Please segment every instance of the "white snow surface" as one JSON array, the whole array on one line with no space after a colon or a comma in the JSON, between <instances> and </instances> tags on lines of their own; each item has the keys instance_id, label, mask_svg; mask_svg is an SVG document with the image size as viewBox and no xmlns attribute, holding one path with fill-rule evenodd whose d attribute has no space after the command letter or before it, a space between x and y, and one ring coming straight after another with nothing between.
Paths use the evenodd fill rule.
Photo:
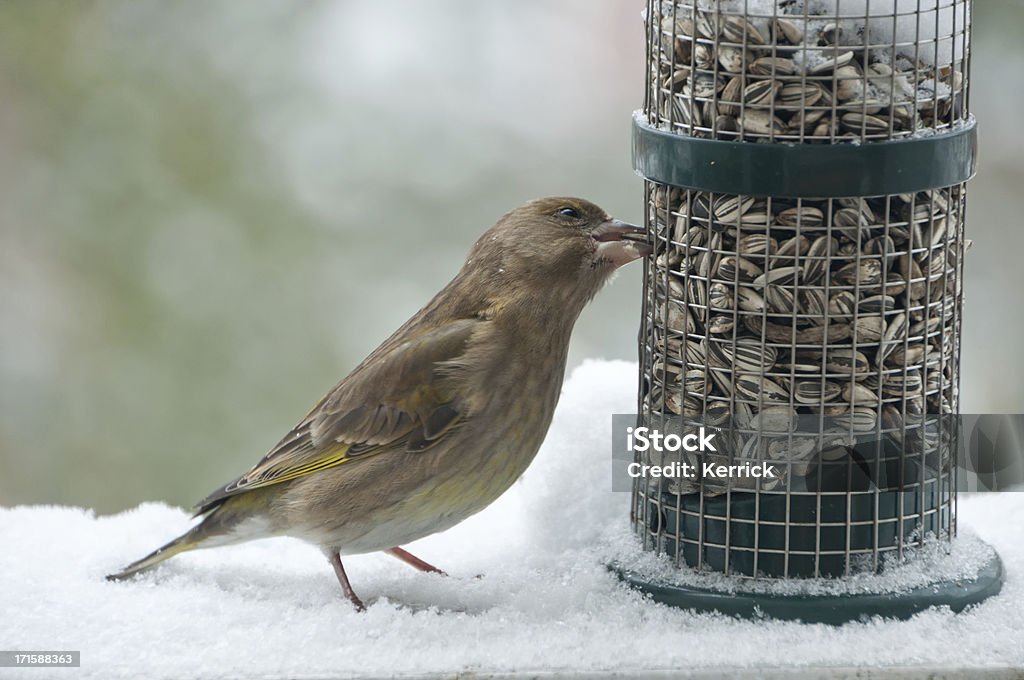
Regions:
<instances>
[{"instance_id":1,"label":"white snow surface","mask_svg":"<svg viewBox=\"0 0 1024 680\"><path fill-rule=\"evenodd\" d=\"M1024 667L1024 493L974 495L960 500L960 525L997 548L1009 573L1001 595L965 613L928 610L903 623L878 619L837 627L695 614L651 603L618 582L603 565L631 539L627 530L628 494L611 492L610 415L635 409L636 365L623 362L588 361L571 375L543 449L523 479L490 508L451 530L406 547L450 572L451 578L419 573L384 555L350 557L345 564L355 589L369 604L367 613L357 613L343 600L331 569L316 548L291 539L272 539L179 555L154 571L124 583L107 583L102 577L184 530L191 523L187 511L153 502L111 517L78 508L35 506L0 509L0 649L82 651L81 669L41 671L0 668L0 678L57 677L94 678L250 678L281 677L320 678L500 672L671 670L688 673L779 668L860 668L886 666L949 668Z\"/></svg>"}]
</instances>

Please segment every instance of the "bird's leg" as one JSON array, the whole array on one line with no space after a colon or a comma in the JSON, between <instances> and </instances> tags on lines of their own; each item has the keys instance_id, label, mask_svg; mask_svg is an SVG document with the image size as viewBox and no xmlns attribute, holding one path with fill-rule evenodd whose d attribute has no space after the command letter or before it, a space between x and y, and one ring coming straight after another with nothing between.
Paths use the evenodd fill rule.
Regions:
<instances>
[{"instance_id":1,"label":"bird's leg","mask_svg":"<svg viewBox=\"0 0 1024 680\"><path fill-rule=\"evenodd\" d=\"M328 559L334 570L344 593L345 597L351 602L357 611L362 612L367 609L361 599L355 594L351 586L341 561L339 551L334 551L328 554Z\"/></svg>"},{"instance_id":2,"label":"bird's leg","mask_svg":"<svg viewBox=\"0 0 1024 680\"><path fill-rule=\"evenodd\" d=\"M420 571L439 574L447 577L447 573L440 569L415 556L401 548L396 546L384 552L402 561Z\"/></svg>"}]
</instances>

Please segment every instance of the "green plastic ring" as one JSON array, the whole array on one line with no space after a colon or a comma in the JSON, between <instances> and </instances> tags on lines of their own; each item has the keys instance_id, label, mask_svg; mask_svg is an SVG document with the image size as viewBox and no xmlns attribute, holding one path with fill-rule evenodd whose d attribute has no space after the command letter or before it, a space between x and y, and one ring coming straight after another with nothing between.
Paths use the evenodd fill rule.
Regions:
<instances>
[{"instance_id":1,"label":"green plastic ring","mask_svg":"<svg viewBox=\"0 0 1024 680\"><path fill-rule=\"evenodd\" d=\"M993 555L973 579L958 581L943 581L894 593L835 595L777 595L748 592L725 593L706 588L674 585L636 573L613 563L607 567L628 585L644 593L656 602L700 612L715 612L742 618L770 617L775 619L839 625L876 616L904 620L931 607L949 607L955 614L1000 593L1004 578L1003 565L997 554Z\"/></svg>"},{"instance_id":2,"label":"green plastic ring","mask_svg":"<svg viewBox=\"0 0 1024 680\"><path fill-rule=\"evenodd\" d=\"M794 198L819 198L905 194L955 185L969 180L975 173L977 157L977 125L973 117L963 126L952 131L928 136L869 143L823 145L779 143L765 144L703 139L669 132L652 127L639 112L633 118L633 163L636 173L651 181L690 189L717 193Z\"/></svg>"}]
</instances>

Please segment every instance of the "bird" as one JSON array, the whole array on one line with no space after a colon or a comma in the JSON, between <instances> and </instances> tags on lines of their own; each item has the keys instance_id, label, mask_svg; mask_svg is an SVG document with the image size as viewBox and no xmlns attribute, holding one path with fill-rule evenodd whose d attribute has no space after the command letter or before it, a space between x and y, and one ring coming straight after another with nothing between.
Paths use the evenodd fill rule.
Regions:
<instances>
[{"instance_id":1,"label":"bird","mask_svg":"<svg viewBox=\"0 0 1024 680\"><path fill-rule=\"evenodd\" d=\"M280 535L296 537L319 547L334 570L343 594L358 612L366 609L349 582L341 557L382 551L424 572L446 573L403 549L402 545L451 527L491 504L523 474L543 442L561 391L571 333L580 313L620 266L652 254L644 229L615 219L595 204L573 196L535 199L505 214L475 242L459 272L442 290L341 380L254 467L197 503L194 518L201 519L191 529L106 579L122 580L149 569L178 553Z\"/></svg>"}]
</instances>

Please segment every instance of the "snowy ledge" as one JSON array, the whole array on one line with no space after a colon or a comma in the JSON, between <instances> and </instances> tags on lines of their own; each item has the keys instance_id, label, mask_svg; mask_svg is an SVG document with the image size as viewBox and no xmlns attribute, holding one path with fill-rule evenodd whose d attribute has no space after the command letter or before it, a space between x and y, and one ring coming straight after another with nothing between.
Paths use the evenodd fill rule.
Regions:
<instances>
[{"instance_id":1,"label":"snowy ledge","mask_svg":"<svg viewBox=\"0 0 1024 680\"><path fill-rule=\"evenodd\" d=\"M181 555L151 573L125 583L107 583L102 576L182 531L190 522L186 511L151 502L119 515L97 517L89 510L43 506L0 509L0 612L0 649L81 650L81 668L39 671L0 669L0 677L154 678L331 678L454 673L549 675L648 671L647 677L711 676L731 670L801 672L803 677L818 677L824 666L841 675L863 677L864 669L898 666L900 678L939 670L941 677L980 677L981 671L1024 667L1024 493L978 495L960 500L960 526L997 548L1008 575L1001 595L961 615L933 609L904 622L873 620L839 627L768 621L739 621L716 615L697 615L650 603L618 582L604 567L608 558L626 555L628 494L610 493L610 413L633 411L636 369L631 363L590 361L568 379L554 424L538 459L521 481L493 506L454 529L414 544L412 551L452 572L452 579L421 574L379 554L345 560L353 584L370 606L365 614L356 614L340 596L332 571L316 548L286 538ZM976 539L964 537L964 559L949 561L940 569L969 571Z\"/></svg>"}]
</instances>

